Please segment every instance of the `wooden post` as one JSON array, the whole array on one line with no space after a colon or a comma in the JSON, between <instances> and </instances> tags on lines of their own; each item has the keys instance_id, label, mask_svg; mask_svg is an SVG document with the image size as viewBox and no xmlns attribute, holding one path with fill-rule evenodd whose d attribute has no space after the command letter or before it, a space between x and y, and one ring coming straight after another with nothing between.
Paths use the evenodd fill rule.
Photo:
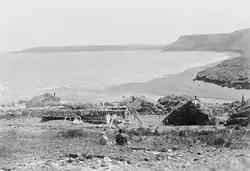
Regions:
<instances>
[{"instance_id":1,"label":"wooden post","mask_svg":"<svg viewBox=\"0 0 250 171\"><path fill-rule=\"evenodd\" d=\"M28 120L32 112L32 110L31 110L27 118L27 120Z\"/></svg>"},{"instance_id":2,"label":"wooden post","mask_svg":"<svg viewBox=\"0 0 250 171\"><path fill-rule=\"evenodd\" d=\"M139 119L138 115L139 115L137 111L136 110L132 108L133 113L135 118L138 120L141 125L143 125L142 121Z\"/></svg>"},{"instance_id":3,"label":"wooden post","mask_svg":"<svg viewBox=\"0 0 250 171\"><path fill-rule=\"evenodd\" d=\"M242 95L242 101L241 106L245 105L244 104L244 95Z\"/></svg>"},{"instance_id":4,"label":"wooden post","mask_svg":"<svg viewBox=\"0 0 250 171\"><path fill-rule=\"evenodd\" d=\"M67 115L66 115L62 125L63 128L65 122L67 118Z\"/></svg>"},{"instance_id":5,"label":"wooden post","mask_svg":"<svg viewBox=\"0 0 250 171\"><path fill-rule=\"evenodd\" d=\"M112 123L113 125L113 120L114 120L116 116L114 114L113 116L109 126L111 129Z\"/></svg>"}]
</instances>

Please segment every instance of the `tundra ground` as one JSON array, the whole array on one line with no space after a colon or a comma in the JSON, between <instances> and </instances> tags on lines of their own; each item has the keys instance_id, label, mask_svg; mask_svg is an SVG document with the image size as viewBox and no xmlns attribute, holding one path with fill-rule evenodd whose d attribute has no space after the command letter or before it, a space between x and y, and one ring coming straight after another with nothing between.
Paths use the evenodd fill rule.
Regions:
<instances>
[{"instance_id":1,"label":"tundra ground","mask_svg":"<svg viewBox=\"0 0 250 171\"><path fill-rule=\"evenodd\" d=\"M237 169L250 168L249 149L250 132L249 128L244 128L238 127L228 128L216 126L180 126L178 127L164 126L161 122L164 116L139 116L143 122L141 129L139 123L132 117L130 118L131 124L126 127L126 131L129 136L129 145L122 147L115 144L115 135L118 129L116 128L110 128L104 125L93 125L85 123L78 125L73 125L68 121L62 126L63 121L58 121L40 122L40 118L32 118L0 119L0 169L7 170L87 170L95 169L100 170L144 170L147 168L151 170L179 170L183 169L196 170L208 170L213 168L219 170L230 170ZM111 141L109 145L103 146L99 144L98 139L104 128L107 135Z\"/></svg>"}]
</instances>

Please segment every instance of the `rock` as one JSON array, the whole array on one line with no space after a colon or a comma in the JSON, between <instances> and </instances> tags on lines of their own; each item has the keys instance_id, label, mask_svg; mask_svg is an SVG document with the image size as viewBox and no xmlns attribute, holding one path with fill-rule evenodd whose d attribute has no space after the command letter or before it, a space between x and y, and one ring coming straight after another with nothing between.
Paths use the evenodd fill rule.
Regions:
<instances>
[{"instance_id":1,"label":"rock","mask_svg":"<svg viewBox=\"0 0 250 171\"><path fill-rule=\"evenodd\" d=\"M139 135L153 135L154 134L153 130L148 127L140 127L136 130Z\"/></svg>"},{"instance_id":2,"label":"rock","mask_svg":"<svg viewBox=\"0 0 250 171\"><path fill-rule=\"evenodd\" d=\"M109 157L105 156L103 160L108 163L108 162L112 162L112 159Z\"/></svg>"},{"instance_id":3,"label":"rock","mask_svg":"<svg viewBox=\"0 0 250 171\"><path fill-rule=\"evenodd\" d=\"M107 145L109 140L105 133L102 133L100 140L99 140L101 145Z\"/></svg>"},{"instance_id":4,"label":"rock","mask_svg":"<svg viewBox=\"0 0 250 171\"><path fill-rule=\"evenodd\" d=\"M172 149L173 150L175 151L179 149L177 146L173 146Z\"/></svg>"},{"instance_id":5,"label":"rock","mask_svg":"<svg viewBox=\"0 0 250 171\"><path fill-rule=\"evenodd\" d=\"M91 164L91 168L96 169L100 167L102 163L102 161L100 160L96 160L98 159L94 160L93 161Z\"/></svg>"},{"instance_id":6,"label":"rock","mask_svg":"<svg viewBox=\"0 0 250 171\"><path fill-rule=\"evenodd\" d=\"M198 161L200 159L194 158L194 161Z\"/></svg>"},{"instance_id":7,"label":"rock","mask_svg":"<svg viewBox=\"0 0 250 171\"><path fill-rule=\"evenodd\" d=\"M67 162L69 163L71 163L75 160L71 159L68 159Z\"/></svg>"},{"instance_id":8,"label":"rock","mask_svg":"<svg viewBox=\"0 0 250 171\"><path fill-rule=\"evenodd\" d=\"M68 155L67 156L67 157L72 158L77 158L79 156L76 154L70 154Z\"/></svg>"},{"instance_id":9,"label":"rock","mask_svg":"<svg viewBox=\"0 0 250 171\"><path fill-rule=\"evenodd\" d=\"M163 121L164 124L167 125L195 125L212 124L213 119L214 121L214 116L212 115L211 110L202 105L198 100L189 100L189 101L182 105L177 108L167 115L167 116Z\"/></svg>"},{"instance_id":10,"label":"rock","mask_svg":"<svg viewBox=\"0 0 250 171\"><path fill-rule=\"evenodd\" d=\"M153 135L158 136L160 136L160 132L159 129L155 129L153 133Z\"/></svg>"},{"instance_id":11,"label":"rock","mask_svg":"<svg viewBox=\"0 0 250 171\"><path fill-rule=\"evenodd\" d=\"M102 161L100 166L103 167L107 167L108 165L106 162Z\"/></svg>"}]
</instances>

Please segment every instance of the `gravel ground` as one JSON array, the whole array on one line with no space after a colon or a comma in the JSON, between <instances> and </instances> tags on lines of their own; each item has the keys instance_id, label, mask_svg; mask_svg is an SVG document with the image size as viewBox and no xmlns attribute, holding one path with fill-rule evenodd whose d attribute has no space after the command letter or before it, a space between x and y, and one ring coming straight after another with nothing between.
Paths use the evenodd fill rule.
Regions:
<instances>
[{"instance_id":1,"label":"gravel ground","mask_svg":"<svg viewBox=\"0 0 250 171\"><path fill-rule=\"evenodd\" d=\"M2 169L21 170L113 170L146 170L146 168L153 170L179 170L191 168L203 168L202 169L219 164L229 165L228 161L237 161L249 154L249 144L236 148L219 147L211 146L199 142L182 145L175 143L181 141L179 136L176 141L162 141L166 136L133 136L130 140L130 145L123 147L115 145L114 138L117 129L107 129L106 132L111 141L110 145L103 146L98 143L98 137L102 129L102 125L92 125L88 124L82 125L73 125L68 122L62 126L62 121L53 121L41 123L39 118L21 118L19 119L6 120L4 119L0 120L1 129L0 130L0 165ZM141 118L146 126L157 126L161 129L174 129L178 131L187 129L187 127L165 127L161 126L160 122L163 116L143 116ZM78 137L70 138L66 138L61 135L61 132L70 129L79 129L84 130L84 134ZM138 123L132 119L129 127L138 127ZM200 126L198 127L188 127L190 129L208 129ZM248 137L246 137L246 142L250 142Z\"/></svg>"}]
</instances>

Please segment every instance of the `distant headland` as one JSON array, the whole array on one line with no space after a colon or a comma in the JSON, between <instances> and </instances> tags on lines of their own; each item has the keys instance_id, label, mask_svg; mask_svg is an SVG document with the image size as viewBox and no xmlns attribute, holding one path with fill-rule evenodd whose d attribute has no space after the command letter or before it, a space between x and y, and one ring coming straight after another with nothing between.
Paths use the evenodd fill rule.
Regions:
<instances>
[{"instance_id":1,"label":"distant headland","mask_svg":"<svg viewBox=\"0 0 250 171\"><path fill-rule=\"evenodd\" d=\"M164 45L155 45L137 44L130 44L126 45L95 45L77 46L66 46L48 47L40 47L30 48L19 51L14 51L10 53L54 53L71 52L75 52L94 51L121 51L148 50L162 50L164 47Z\"/></svg>"}]
</instances>

